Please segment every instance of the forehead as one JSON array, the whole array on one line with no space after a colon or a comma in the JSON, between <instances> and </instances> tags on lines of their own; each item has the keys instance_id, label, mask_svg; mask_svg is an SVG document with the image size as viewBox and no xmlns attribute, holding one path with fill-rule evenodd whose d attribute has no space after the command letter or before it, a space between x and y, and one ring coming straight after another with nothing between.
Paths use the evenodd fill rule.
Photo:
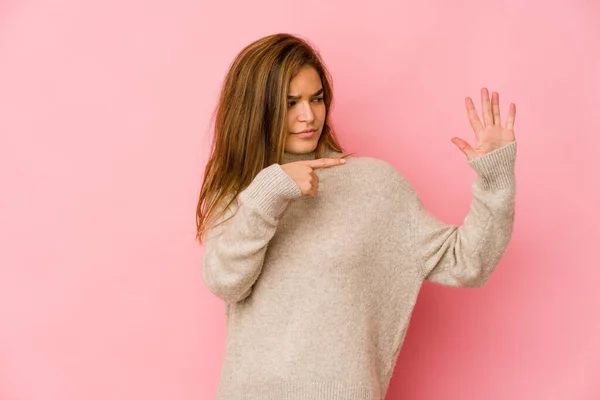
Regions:
<instances>
[{"instance_id":1,"label":"forehead","mask_svg":"<svg viewBox=\"0 0 600 400\"><path fill-rule=\"evenodd\" d=\"M306 94L305 91L311 94L317 90L322 86L321 78L315 68L311 67L304 67L300 72L293 77L290 83L290 92L293 94Z\"/></svg>"}]
</instances>

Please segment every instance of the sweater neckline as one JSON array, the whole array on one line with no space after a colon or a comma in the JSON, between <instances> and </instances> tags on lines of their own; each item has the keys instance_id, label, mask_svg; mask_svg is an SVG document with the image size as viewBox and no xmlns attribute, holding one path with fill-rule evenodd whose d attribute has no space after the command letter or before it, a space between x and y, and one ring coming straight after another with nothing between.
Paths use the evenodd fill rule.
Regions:
<instances>
[{"instance_id":1,"label":"sweater neckline","mask_svg":"<svg viewBox=\"0 0 600 400\"><path fill-rule=\"evenodd\" d=\"M315 150L310 152L297 154L295 153L284 152L283 157L283 162L284 164L298 161L313 160L317 159L317 151ZM326 149L322 152L322 156L319 158L340 158L343 154L330 149Z\"/></svg>"}]
</instances>

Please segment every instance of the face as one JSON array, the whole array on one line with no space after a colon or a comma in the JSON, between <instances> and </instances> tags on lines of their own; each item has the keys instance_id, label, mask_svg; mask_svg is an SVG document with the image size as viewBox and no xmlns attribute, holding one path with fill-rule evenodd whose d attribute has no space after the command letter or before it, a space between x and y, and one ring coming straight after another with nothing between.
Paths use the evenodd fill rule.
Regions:
<instances>
[{"instance_id":1,"label":"face","mask_svg":"<svg viewBox=\"0 0 600 400\"><path fill-rule=\"evenodd\" d=\"M285 151L290 153L299 154L311 152L316 149L325 122L326 114L326 109L323 97L323 86L318 72L312 67L305 67L291 80L287 103L287 126L288 134L286 138ZM307 130L311 132L305 133L301 133Z\"/></svg>"}]
</instances>

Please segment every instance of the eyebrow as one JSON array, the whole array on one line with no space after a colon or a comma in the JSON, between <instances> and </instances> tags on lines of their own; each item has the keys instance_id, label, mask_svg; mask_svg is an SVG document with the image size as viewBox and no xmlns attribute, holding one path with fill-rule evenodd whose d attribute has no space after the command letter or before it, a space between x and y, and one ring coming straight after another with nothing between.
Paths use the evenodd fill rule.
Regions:
<instances>
[{"instance_id":1,"label":"eyebrow","mask_svg":"<svg viewBox=\"0 0 600 400\"><path fill-rule=\"evenodd\" d=\"M295 96L289 95L286 97L290 100L297 100L301 98L300 94ZM318 96L324 92L324 88L322 88L319 90L310 97Z\"/></svg>"}]
</instances>

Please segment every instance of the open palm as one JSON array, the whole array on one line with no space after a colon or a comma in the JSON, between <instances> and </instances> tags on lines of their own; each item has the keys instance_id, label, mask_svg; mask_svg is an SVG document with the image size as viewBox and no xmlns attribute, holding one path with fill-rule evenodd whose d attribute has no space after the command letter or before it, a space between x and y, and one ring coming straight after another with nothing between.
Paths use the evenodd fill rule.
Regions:
<instances>
[{"instance_id":1,"label":"open palm","mask_svg":"<svg viewBox=\"0 0 600 400\"><path fill-rule=\"evenodd\" d=\"M501 123L499 101L499 94L493 91L491 102L487 88L481 88L481 95L483 125L479 118L471 97L466 97L465 103L470 124L474 131L476 139L474 147L462 139L457 137L451 139L454 144L466 155L469 161L482 156L505 145L515 141L514 126L516 111L516 105L511 103L509 107L509 111L504 127Z\"/></svg>"}]
</instances>

